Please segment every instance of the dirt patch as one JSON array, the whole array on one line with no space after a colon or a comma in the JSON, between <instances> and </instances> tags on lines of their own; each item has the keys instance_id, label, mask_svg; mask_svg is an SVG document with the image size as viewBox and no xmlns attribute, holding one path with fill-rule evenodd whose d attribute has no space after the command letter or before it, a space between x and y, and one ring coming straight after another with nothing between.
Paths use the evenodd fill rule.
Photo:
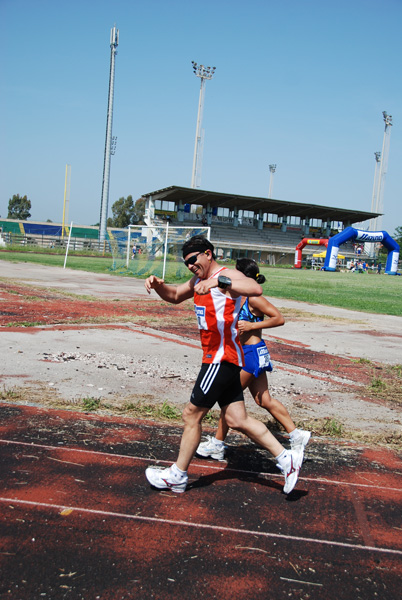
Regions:
<instances>
[{"instance_id":1,"label":"dirt patch","mask_svg":"<svg viewBox=\"0 0 402 600\"><path fill-rule=\"evenodd\" d=\"M36 287L0 282L0 327L16 327L89 322L133 321L139 323L145 321L150 324L166 321L173 325L176 321L182 325L184 319L189 320L193 315L191 304L186 303L188 307L171 305L150 299L134 299L133 301L103 300L93 297L81 297L55 291L44 290Z\"/></svg>"},{"instance_id":2,"label":"dirt patch","mask_svg":"<svg viewBox=\"0 0 402 600\"><path fill-rule=\"evenodd\" d=\"M143 295L133 294L133 299L80 296L58 290L2 280L0 284L0 334L7 349L2 371L3 400L54 406L68 405L85 408L84 399L95 399L91 409L108 413L135 410L135 405L174 406L179 412L187 401L199 366L199 336L191 300L177 306ZM364 318L334 316L284 307L280 308L292 329L285 337L265 336L276 367L270 378L271 393L286 405L296 422L317 432L396 444L400 441L402 416L401 403L402 378L400 365L383 363L360 356L345 357L332 342L329 352L325 350L326 336L350 332L350 322L368 341L371 335L388 345L391 335L397 344L401 336L396 332L382 332L368 328ZM249 411L265 421L267 416L247 395ZM317 345L314 336L314 327L317 327Z\"/></svg>"}]
</instances>

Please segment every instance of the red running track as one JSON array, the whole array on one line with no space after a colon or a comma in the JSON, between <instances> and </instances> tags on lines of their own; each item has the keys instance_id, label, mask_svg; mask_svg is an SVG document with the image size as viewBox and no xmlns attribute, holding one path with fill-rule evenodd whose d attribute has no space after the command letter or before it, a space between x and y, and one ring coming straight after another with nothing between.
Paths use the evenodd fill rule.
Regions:
<instances>
[{"instance_id":1,"label":"red running track","mask_svg":"<svg viewBox=\"0 0 402 600\"><path fill-rule=\"evenodd\" d=\"M184 495L150 489L143 472L149 464L171 465L177 454L182 428L140 421L6 404L0 404L0 466L1 472L0 525L1 598L19 599L60 598L94 600L203 598L229 600L284 598L361 600L399 598L402 572L402 458L392 451L349 443L315 439L307 448L305 463L295 491L287 497L282 492L282 477L267 454L239 436L230 436L227 462L193 460L190 470L190 484Z\"/></svg>"}]
</instances>

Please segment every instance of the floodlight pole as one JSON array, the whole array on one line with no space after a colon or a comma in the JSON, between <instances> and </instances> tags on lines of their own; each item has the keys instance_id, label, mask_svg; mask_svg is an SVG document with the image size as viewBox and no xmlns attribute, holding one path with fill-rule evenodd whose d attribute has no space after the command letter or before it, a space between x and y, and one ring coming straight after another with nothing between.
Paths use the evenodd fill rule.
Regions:
<instances>
[{"instance_id":1,"label":"floodlight pole","mask_svg":"<svg viewBox=\"0 0 402 600\"><path fill-rule=\"evenodd\" d=\"M216 67L206 67L203 65L198 65L196 62L192 61L193 71L195 75L201 79L196 132L194 153L192 173L191 188L200 187L201 179L201 170L202 158L203 140L202 123L205 94L205 82L213 77Z\"/></svg>"},{"instance_id":2,"label":"floodlight pole","mask_svg":"<svg viewBox=\"0 0 402 600\"><path fill-rule=\"evenodd\" d=\"M64 195L63 209L62 226L62 231L61 238L64 239L64 231L65 223L68 219L68 215L69 199L70 194L71 172L71 165L66 164L65 180Z\"/></svg>"},{"instance_id":3,"label":"floodlight pole","mask_svg":"<svg viewBox=\"0 0 402 600\"><path fill-rule=\"evenodd\" d=\"M270 166L269 164L270 178L269 191L268 198L272 199L273 181L274 176L276 169L277 164L271 164Z\"/></svg>"},{"instance_id":4,"label":"floodlight pole","mask_svg":"<svg viewBox=\"0 0 402 600\"><path fill-rule=\"evenodd\" d=\"M65 269L66 267L67 258L69 250L71 237L73 225L73 221L71 221L69 233L66 249L64 264L63 268Z\"/></svg>"},{"instance_id":5,"label":"floodlight pole","mask_svg":"<svg viewBox=\"0 0 402 600\"><path fill-rule=\"evenodd\" d=\"M385 181L387 170L390 141L390 135L392 123L392 116L388 115L387 112L383 111L383 118L385 125L382 150L381 156L380 171L377 184L378 184L378 189L376 197L376 205L375 212L383 213L383 204ZM377 230L381 230L382 224L382 214L378 217L376 217L376 226Z\"/></svg>"},{"instance_id":6,"label":"floodlight pole","mask_svg":"<svg viewBox=\"0 0 402 600\"><path fill-rule=\"evenodd\" d=\"M115 57L117 53L117 49L119 38L119 30L114 26L111 30L110 46L111 50L109 86L107 117L104 162L102 189L101 207L100 214L99 239L102 244L106 240L107 232L107 220L109 196L110 164L110 158L115 152L116 142L116 138L112 136L113 112L114 89L115 67Z\"/></svg>"},{"instance_id":7,"label":"floodlight pole","mask_svg":"<svg viewBox=\"0 0 402 600\"><path fill-rule=\"evenodd\" d=\"M381 164L381 152L375 152L374 155L376 163L375 167L375 171L373 187L371 207L371 212L376 212L377 204L377 197L379 181L380 170ZM376 231L376 217L370 220L369 231ZM374 246L371 243L370 246Z\"/></svg>"}]
</instances>

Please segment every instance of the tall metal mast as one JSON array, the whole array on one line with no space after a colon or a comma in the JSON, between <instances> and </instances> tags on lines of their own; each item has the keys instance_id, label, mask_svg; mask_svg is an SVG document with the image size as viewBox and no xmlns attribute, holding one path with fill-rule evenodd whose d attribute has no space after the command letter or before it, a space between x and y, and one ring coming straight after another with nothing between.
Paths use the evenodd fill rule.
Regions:
<instances>
[{"instance_id":1,"label":"tall metal mast","mask_svg":"<svg viewBox=\"0 0 402 600\"><path fill-rule=\"evenodd\" d=\"M205 82L213 77L216 67L205 67L202 65L198 65L196 62L192 61L193 71L195 75L201 79L201 81L196 132L191 185L192 188L200 187L201 181L202 149L203 151L203 138L202 123L204 103L205 93Z\"/></svg>"},{"instance_id":2,"label":"tall metal mast","mask_svg":"<svg viewBox=\"0 0 402 600\"><path fill-rule=\"evenodd\" d=\"M373 187L371 207L371 212L376 212L377 201L377 197L379 186L381 163L381 152L375 152L374 155L376 163ZM364 248L365 252L369 255L370 258L375 259L378 252L377 244L369 243L365 243ZM372 218L369 222L368 230L374 232L378 231L377 226L377 218Z\"/></svg>"},{"instance_id":3,"label":"tall metal mast","mask_svg":"<svg viewBox=\"0 0 402 600\"><path fill-rule=\"evenodd\" d=\"M64 196L63 209L62 228L62 232L61 237L64 238L64 231L65 225L68 221L69 203L70 192L71 176L71 165L67 164L66 163L65 179Z\"/></svg>"},{"instance_id":4,"label":"tall metal mast","mask_svg":"<svg viewBox=\"0 0 402 600\"><path fill-rule=\"evenodd\" d=\"M392 116L388 115L386 111L382 112L385 125L379 173L377 180L377 190L375 194L375 207L374 212L383 213L384 203L384 197L385 181L388 165L388 161L390 142L390 135L392 123ZM380 216L375 219L375 230L377 231L381 230L382 224L382 216Z\"/></svg>"},{"instance_id":5,"label":"tall metal mast","mask_svg":"<svg viewBox=\"0 0 402 600\"><path fill-rule=\"evenodd\" d=\"M116 139L112 135L113 113L114 88L115 68L115 57L117 53L117 49L119 38L119 31L115 26L111 29L110 46L111 50L110 67L108 106L107 112L106 135L105 143L104 162L100 218L99 237L100 243L105 241L107 234L107 220L109 196L110 162L110 157L115 151Z\"/></svg>"},{"instance_id":6,"label":"tall metal mast","mask_svg":"<svg viewBox=\"0 0 402 600\"><path fill-rule=\"evenodd\" d=\"M273 185L273 181L274 175L276 171L276 164L271 164L270 166L269 164L270 178L269 189L268 198L272 198Z\"/></svg>"},{"instance_id":7,"label":"tall metal mast","mask_svg":"<svg viewBox=\"0 0 402 600\"><path fill-rule=\"evenodd\" d=\"M381 164L381 152L375 152L374 155L376 163L375 170L372 198L371 207L371 212L376 212L377 203L377 199L379 180ZM369 231L376 231L376 223L377 219L374 218L370 220Z\"/></svg>"}]
</instances>

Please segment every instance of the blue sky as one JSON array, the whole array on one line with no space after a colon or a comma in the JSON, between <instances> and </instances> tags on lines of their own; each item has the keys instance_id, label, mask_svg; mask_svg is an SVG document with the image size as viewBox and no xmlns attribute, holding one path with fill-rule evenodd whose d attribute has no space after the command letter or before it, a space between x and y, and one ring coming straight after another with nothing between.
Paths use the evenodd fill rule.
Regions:
<instances>
[{"instance_id":1,"label":"blue sky","mask_svg":"<svg viewBox=\"0 0 402 600\"><path fill-rule=\"evenodd\" d=\"M116 24L120 33L116 69L113 135L117 137L117 148L111 164L109 208L119 197L131 195L136 199L145 193L172 185L190 187L200 81L192 72L191 61L217 67L214 79L206 84L204 119L205 136L201 188L221 192L268 197L270 164L277 164L272 195L276 199L370 210L375 168L374 152L382 150L384 128L382 110L393 116L384 200L383 228L392 235L396 226L402 225L402 35L402 0L205 0L201 3L190 0L71 0L65 3L45 0L0 0L0 39L2 62L0 113L1 135L0 217L7 217L8 200L14 194L27 195L32 203L31 220L62 222L65 166L71 164L69 221L89 225L99 221L105 138L110 55L110 29Z\"/></svg>"}]
</instances>

